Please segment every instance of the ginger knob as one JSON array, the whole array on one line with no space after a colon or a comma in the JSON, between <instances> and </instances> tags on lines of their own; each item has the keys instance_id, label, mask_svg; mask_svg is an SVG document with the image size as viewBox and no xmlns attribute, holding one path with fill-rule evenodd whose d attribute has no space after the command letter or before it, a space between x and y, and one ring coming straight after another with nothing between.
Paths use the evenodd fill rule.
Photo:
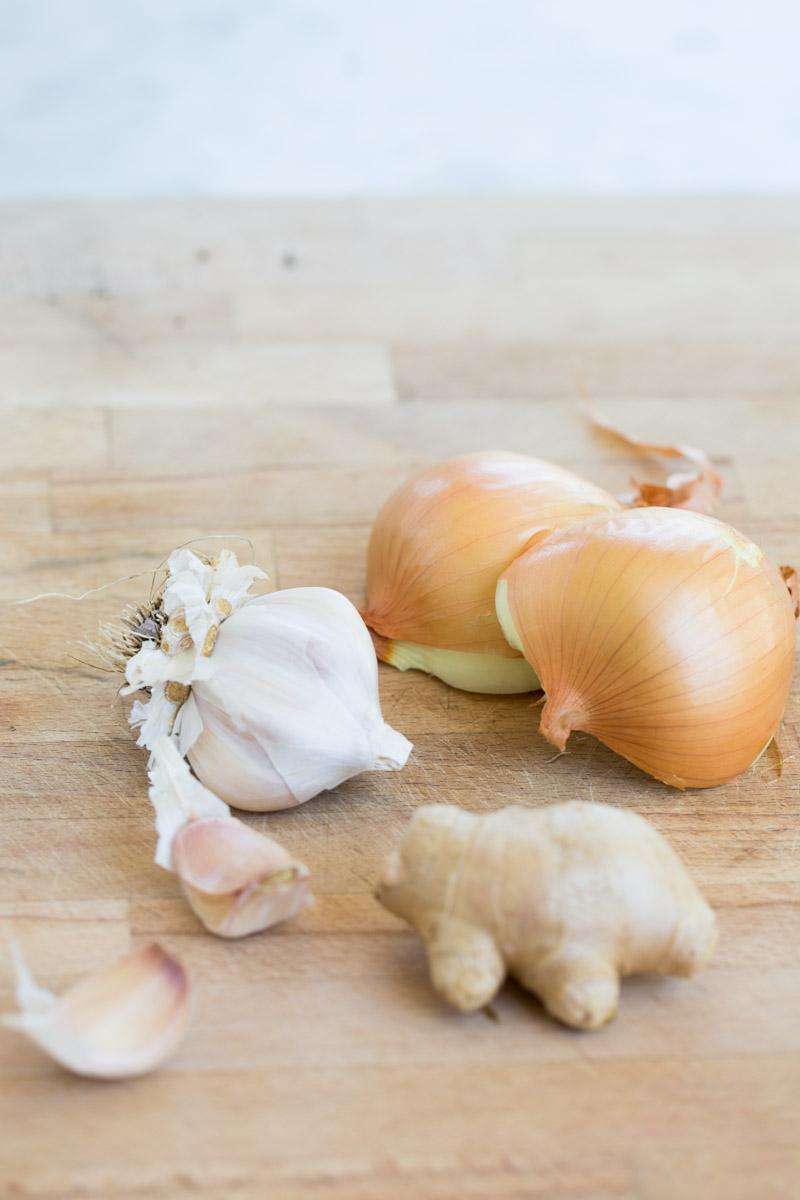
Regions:
<instances>
[{"instance_id":1,"label":"ginger knob","mask_svg":"<svg viewBox=\"0 0 800 1200\"><path fill-rule=\"evenodd\" d=\"M400 846L385 863L376 895L384 906L414 926L427 945L431 978L435 989L455 1007L467 1013L490 1003L508 973L539 997L550 1014L574 1028L596 1029L616 1016L621 976L641 972L689 976L708 962L717 942L716 918L667 841L641 816L601 804L574 802L533 810L515 807L478 817L446 804L418 809Z\"/></svg>"}]
</instances>

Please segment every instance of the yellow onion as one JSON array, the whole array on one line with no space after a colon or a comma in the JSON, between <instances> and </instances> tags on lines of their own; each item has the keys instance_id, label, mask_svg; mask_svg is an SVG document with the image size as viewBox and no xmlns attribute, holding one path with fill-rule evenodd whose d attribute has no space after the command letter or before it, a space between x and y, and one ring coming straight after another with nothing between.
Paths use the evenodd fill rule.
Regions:
<instances>
[{"instance_id":1,"label":"yellow onion","mask_svg":"<svg viewBox=\"0 0 800 1200\"><path fill-rule=\"evenodd\" d=\"M584 730L653 776L677 787L711 787L731 780L753 763L770 743L781 721L791 685L796 639L793 605L781 573L760 548L726 524L710 516L673 508L630 509L609 517L591 518L545 538L512 564L497 586L497 610L507 636L537 671L547 697L539 731L561 750L572 730Z\"/></svg>"},{"instance_id":2,"label":"yellow onion","mask_svg":"<svg viewBox=\"0 0 800 1200\"><path fill-rule=\"evenodd\" d=\"M370 538L367 561L367 610L362 614L373 635L378 657L402 670L420 668L466 690L501 693L526 692L539 686L535 673L503 635L494 610L494 594L499 576L533 539L598 513L618 512L622 505L606 491L551 463L514 453L480 452L444 461L422 471L395 491L378 514Z\"/></svg>"}]
</instances>

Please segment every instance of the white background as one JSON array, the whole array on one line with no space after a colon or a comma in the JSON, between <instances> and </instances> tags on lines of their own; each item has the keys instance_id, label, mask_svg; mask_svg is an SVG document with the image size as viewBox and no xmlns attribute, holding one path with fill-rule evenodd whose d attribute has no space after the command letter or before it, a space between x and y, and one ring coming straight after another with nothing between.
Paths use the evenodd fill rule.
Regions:
<instances>
[{"instance_id":1,"label":"white background","mask_svg":"<svg viewBox=\"0 0 800 1200\"><path fill-rule=\"evenodd\" d=\"M800 3L788 0L326 0L0 0L0 196L107 194L311 194L527 191L800 190Z\"/></svg>"}]
</instances>

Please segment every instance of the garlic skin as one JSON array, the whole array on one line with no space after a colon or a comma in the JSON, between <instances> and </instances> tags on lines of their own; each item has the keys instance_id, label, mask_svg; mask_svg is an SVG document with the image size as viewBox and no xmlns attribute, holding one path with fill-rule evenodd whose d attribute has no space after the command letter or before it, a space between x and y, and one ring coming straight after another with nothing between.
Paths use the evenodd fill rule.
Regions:
<instances>
[{"instance_id":1,"label":"garlic skin","mask_svg":"<svg viewBox=\"0 0 800 1200\"><path fill-rule=\"evenodd\" d=\"M158 864L177 873L188 902L209 931L224 938L239 938L265 929L292 916L312 900L307 891L308 870L302 863L295 861L283 847L230 815L227 805L194 778L172 739L163 734L153 746L150 797L156 811L156 825L159 835L155 858Z\"/></svg>"},{"instance_id":2,"label":"garlic skin","mask_svg":"<svg viewBox=\"0 0 800 1200\"><path fill-rule=\"evenodd\" d=\"M2 1015L2 1024L25 1034L61 1065L76 1074L99 1079L117 1079L139 1076L156 1068L174 1053L186 1033L189 1011L189 995L186 975L180 964L155 943L131 953L109 967L81 981L58 998L34 983L17 950L14 955L17 978L17 1001L23 1011Z\"/></svg>"},{"instance_id":3,"label":"garlic skin","mask_svg":"<svg viewBox=\"0 0 800 1200\"><path fill-rule=\"evenodd\" d=\"M154 744L149 772L150 781L149 796L156 813L155 823L158 839L154 860L166 870L173 870L173 846L178 833L191 821L201 818L230 818L230 810L226 804L194 778L186 762L181 756L173 739L162 733Z\"/></svg>"},{"instance_id":4,"label":"garlic skin","mask_svg":"<svg viewBox=\"0 0 800 1200\"><path fill-rule=\"evenodd\" d=\"M378 656L401 669L418 668L438 676L450 685L476 691L504 694L524 692L540 687L535 673L506 641L495 615L494 594L498 578L534 539L594 514L619 511L621 503L603 490L554 464L515 453L481 452L444 461L420 472L401 486L382 507L372 528L367 555L367 605L363 617L374 636Z\"/></svg>"},{"instance_id":5,"label":"garlic skin","mask_svg":"<svg viewBox=\"0 0 800 1200\"><path fill-rule=\"evenodd\" d=\"M377 665L371 639L354 606L341 594L325 588L296 588L255 597L247 594L253 579L265 576L254 567L240 568L232 552L225 551L211 564L185 549L170 555L168 581L158 609L159 640L150 637L127 663L124 695L147 687L151 699L134 703L130 721L140 728L138 743L152 749L161 734L173 735L198 776L218 797L241 808L262 812L298 805L364 771L400 769L409 755L412 745L382 719L379 702Z\"/></svg>"},{"instance_id":6,"label":"garlic skin","mask_svg":"<svg viewBox=\"0 0 800 1200\"><path fill-rule=\"evenodd\" d=\"M520 557L499 580L496 599L499 618L511 643L521 649L540 677L547 696L539 731L562 751L571 730L586 731L654 777L676 787L713 787L735 778L759 757L779 727L791 687L796 641L795 618L787 587L779 572L760 548L729 526L712 517L678 508L639 508L605 518L593 518L556 533Z\"/></svg>"}]
</instances>

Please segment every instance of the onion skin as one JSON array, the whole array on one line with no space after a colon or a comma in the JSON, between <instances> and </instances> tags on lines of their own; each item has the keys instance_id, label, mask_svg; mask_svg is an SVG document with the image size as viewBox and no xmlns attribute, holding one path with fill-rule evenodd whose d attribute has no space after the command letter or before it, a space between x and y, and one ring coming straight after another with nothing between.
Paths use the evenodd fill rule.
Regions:
<instances>
[{"instance_id":1,"label":"onion skin","mask_svg":"<svg viewBox=\"0 0 800 1200\"><path fill-rule=\"evenodd\" d=\"M378 514L370 537L367 560L367 610L362 614L369 628L382 638L449 650L514 658L520 654L507 643L495 614L494 597L498 577L534 538L595 514L619 511L621 504L606 491L549 462L513 453L481 452L440 462L416 475L395 491Z\"/></svg>"},{"instance_id":2,"label":"onion skin","mask_svg":"<svg viewBox=\"0 0 800 1200\"><path fill-rule=\"evenodd\" d=\"M523 652L540 678L547 697L539 731L561 750L572 730L586 731L656 778L676 787L712 787L734 779L761 755L780 725L792 681L796 636L792 602L778 568L747 538L715 518L675 508L632 509L607 518L592 518L550 536L516 560L498 583L498 613L507 635Z\"/></svg>"}]
</instances>

